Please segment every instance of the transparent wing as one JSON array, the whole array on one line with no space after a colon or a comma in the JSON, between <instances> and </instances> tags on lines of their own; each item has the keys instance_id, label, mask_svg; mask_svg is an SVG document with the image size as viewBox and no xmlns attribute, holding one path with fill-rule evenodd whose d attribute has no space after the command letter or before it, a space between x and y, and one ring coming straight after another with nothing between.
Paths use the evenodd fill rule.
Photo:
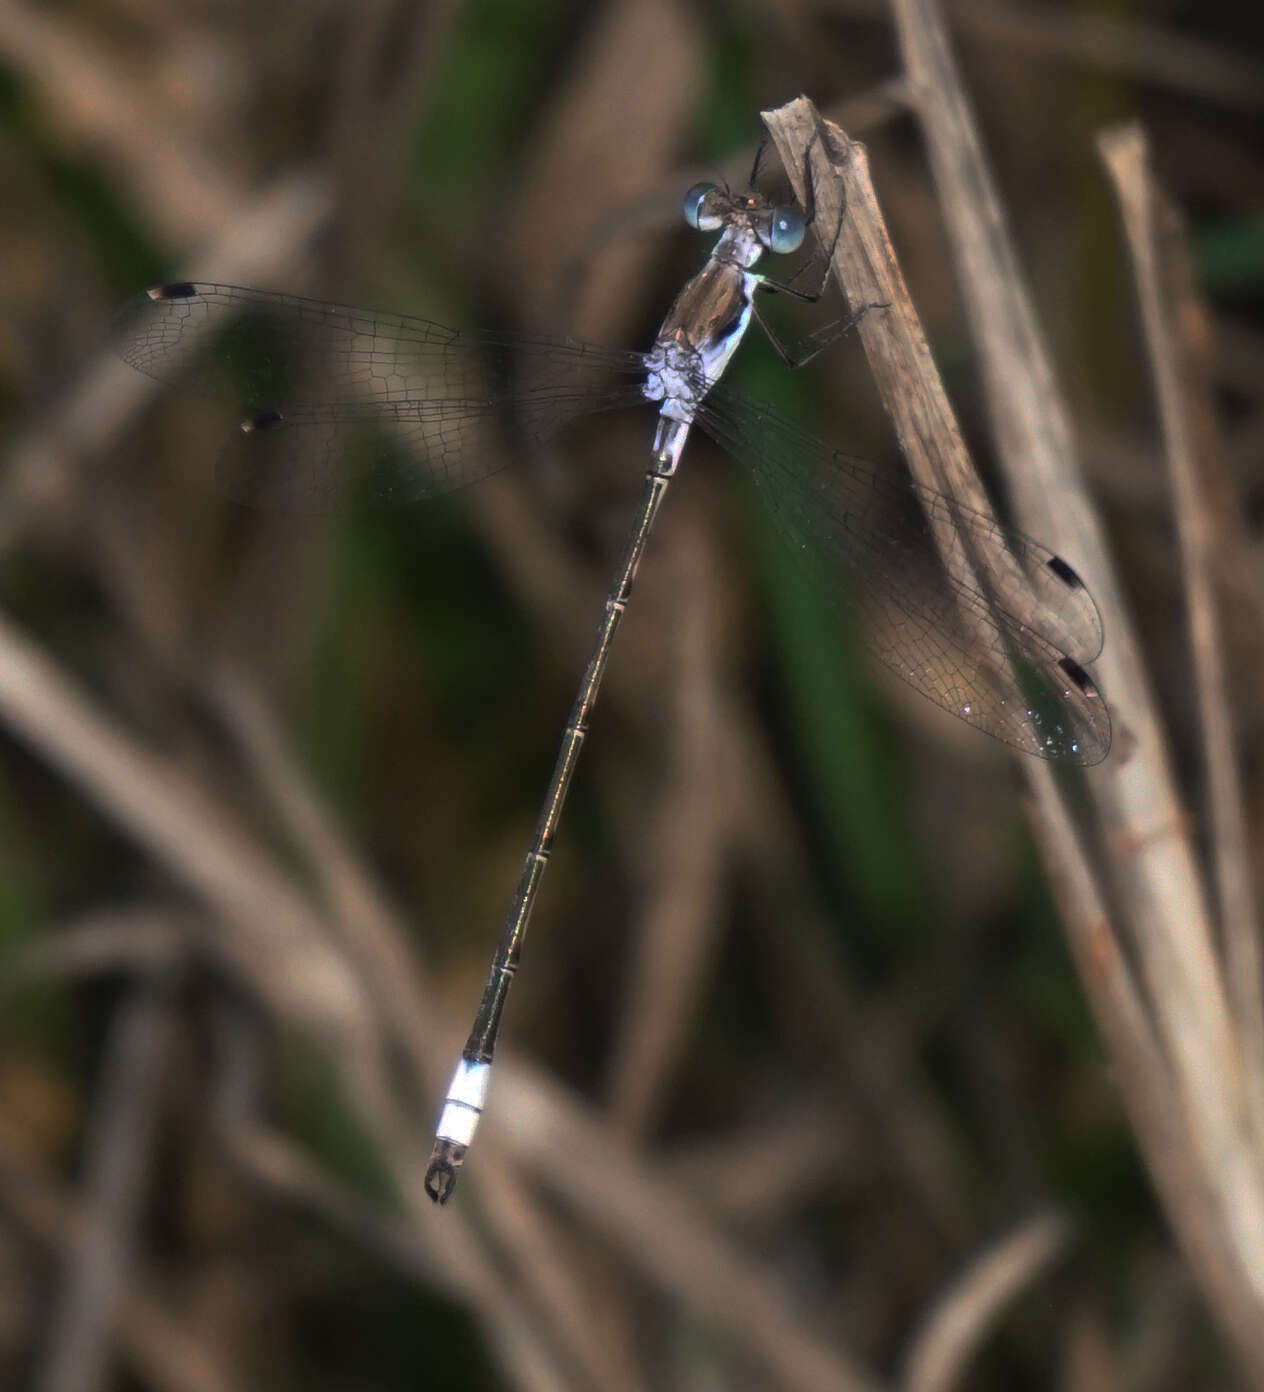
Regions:
<instances>
[{"instance_id":1,"label":"transparent wing","mask_svg":"<svg viewBox=\"0 0 1264 1392\"><path fill-rule=\"evenodd\" d=\"M1039 757L1088 765L1102 761L1111 746L1111 723L1106 705L1083 666L1102 650L1102 629L1097 607L1073 568L1041 544L910 480L887 477L865 461L836 452L792 422L720 385L703 402L696 420L722 447L748 464L769 511L792 552L826 581L825 592L837 603L854 607L868 645L883 662L932 701L997 738Z\"/></svg>"},{"instance_id":2,"label":"transparent wing","mask_svg":"<svg viewBox=\"0 0 1264 1392\"><path fill-rule=\"evenodd\" d=\"M450 329L421 318L362 310L296 296L204 283L179 283L142 292L121 309L115 324L115 349L129 365L161 381L225 379L236 389L247 414L221 453L216 476L227 493L253 505L320 509L341 504L349 495L372 504L408 503L459 488L493 473L507 462L506 443L544 440L576 416L644 401L640 386L646 372L642 355L569 340Z\"/></svg>"}]
</instances>

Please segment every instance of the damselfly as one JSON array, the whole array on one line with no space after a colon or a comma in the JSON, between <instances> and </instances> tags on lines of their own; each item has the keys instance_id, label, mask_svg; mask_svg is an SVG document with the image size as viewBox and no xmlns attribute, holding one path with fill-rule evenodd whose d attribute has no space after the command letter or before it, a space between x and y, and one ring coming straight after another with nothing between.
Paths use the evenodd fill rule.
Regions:
<instances>
[{"instance_id":1,"label":"damselfly","mask_svg":"<svg viewBox=\"0 0 1264 1392\"><path fill-rule=\"evenodd\" d=\"M163 382L182 378L204 355L239 380L249 413L219 459L219 477L230 495L261 506L325 506L352 487L381 503L416 502L485 478L506 460L506 439L520 450L584 414L651 402L658 413L637 521L612 585L473 1027L444 1103L425 1183L440 1204L450 1195L483 1109L495 1046L530 915L617 629L655 518L694 424L746 464L789 548L828 579L835 603L855 609L872 652L921 693L977 728L1033 755L1086 766L1104 759L1112 738L1108 711L1085 667L1100 652L1103 634L1096 606L1072 566L1047 548L975 511L826 446L792 421L750 400L719 379L753 319L773 338L754 301L760 289L793 290L754 269L765 252L788 253L799 248L814 213L772 203L754 190L754 170L748 193L698 183L684 198L684 218L693 229L720 234L706 264L680 291L648 352L623 351L565 339L446 328L421 318L366 311L294 296L213 284L174 283L139 294L120 314L117 350L128 363Z\"/></svg>"}]
</instances>

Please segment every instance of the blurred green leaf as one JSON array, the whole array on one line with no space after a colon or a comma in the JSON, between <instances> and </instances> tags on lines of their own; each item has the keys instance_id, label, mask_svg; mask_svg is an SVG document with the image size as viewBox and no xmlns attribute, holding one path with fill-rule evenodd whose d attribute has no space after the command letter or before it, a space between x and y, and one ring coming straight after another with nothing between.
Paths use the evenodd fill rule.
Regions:
<instances>
[{"instance_id":1,"label":"blurred green leaf","mask_svg":"<svg viewBox=\"0 0 1264 1392\"><path fill-rule=\"evenodd\" d=\"M862 674L868 659L847 620L846 607L808 575L781 542L770 519L763 517L758 530L762 581L799 768L810 789L823 841L835 871L833 891L854 897L864 922L881 936L901 938L925 921L926 907L918 870L910 861L911 835L902 815L899 755ZM814 388L808 375L786 371L766 347L751 352L734 376L748 392L787 413L810 422L820 414L813 409ZM762 512L748 483L753 508Z\"/></svg>"},{"instance_id":2,"label":"blurred green leaf","mask_svg":"<svg viewBox=\"0 0 1264 1392\"><path fill-rule=\"evenodd\" d=\"M1217 297L1258 296L1264 291L1264 215L1229 219L1201 227L1195 236L1195 254L1198 280L1206 292Z\"/></svg>"},{"instance_id":3,"label":"blurred green leaf","mask_svg":"<svg viewBox=\"0 0 1264 1392\"><path fill-rule=\"evenodd\" d=\"M523 121L535 103L542 74L549 59L568 36L569 6L558 0L478 0L464 7L462 19L447 45L442 66L417 135L412 162L414 176L428 195L459 192L503 165L523 138Z\"/></svg>"}]
</instances>

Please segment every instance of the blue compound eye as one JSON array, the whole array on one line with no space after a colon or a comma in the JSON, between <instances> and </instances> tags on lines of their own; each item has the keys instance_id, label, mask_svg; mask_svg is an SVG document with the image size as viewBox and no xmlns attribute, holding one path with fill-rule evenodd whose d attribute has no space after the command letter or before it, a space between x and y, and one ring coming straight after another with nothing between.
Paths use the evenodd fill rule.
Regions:
<instances>
[{"instance_id":1,"label":"blue compound eye","mask_svg":"<svg viewBox=\"0 0 1264 1392\"><path fill-rule=\"evenodd\" d=\"M803 216L798 208L790 205L773 208L768 243L773 252L781 254L793 252L801 246L805 235L805 224Z\"/></svg>"},{"instance_id":2,"label":"blue compound eye","mask_svg":"<svg viewBox=\"0 0 1264 1392\"><path fill-rule=\"evenodd\" d=\"M683 217L687 224L696 230L707 231L719 226L721 220L716 214L703 211L703 204L710 196L718 193L717 186L709 182L696 183L685 195L682 204Z\"/></svg>"}]
</instances>

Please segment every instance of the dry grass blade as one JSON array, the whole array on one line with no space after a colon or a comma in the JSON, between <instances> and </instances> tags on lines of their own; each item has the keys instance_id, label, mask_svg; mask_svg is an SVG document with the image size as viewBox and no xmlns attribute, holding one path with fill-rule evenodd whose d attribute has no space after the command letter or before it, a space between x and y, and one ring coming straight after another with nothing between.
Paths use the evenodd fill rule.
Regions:
<instances>
[{"instance_id":1,"label":"dry grass blade","mask_svg":"<svg viewBox=\"0 0 1264 1392\"><path fill-rule=\"evenodd\" d=\"M1083 985L1111 1059L1119 1096L1133 1126L1158 1193L1176 1223L1183 1245L1215 1308L1233 1312L1242 1306L1241 1287L1231 1261L1227 1261L1221 1226L1223 1218L1214 1189L1172 1104L1168 1063L1130 960L1124 955L1097 880L1065 804L1057 794L1049 768L1037 767L1030 777L1029 819Z\"/></svg>"},{"instance_id":2,"label":"dry grass blade","mask_svg":"<svg viewBox=\"0 0 1264 1392\"><path fill-rule=\"evenodd\" d=\"M490 1108L486 1119L490 1130L502 1132L521 1156L528 1157L542 1179L595 1229L618 1244L628 1264L677 1300L689 1316L723 1333L736 1351L758 1363L776 1387L796 1392L874 1392L881 1385L835 1342L822 1336L786 1296L779 1280L752 1260L638 1157L592 1121L556 1087L524 1073L513 1062L498 1060L497 1069L514 1082L514 1109Z\"/></svg>"},{"instance_id":3,"label":"dry grass blade","mask_svg":"<svg viewBox=\"0 0 1264 1392\"><path fill-rule=\"evenodd\" d=\"M1004 52L1008 62L1065 63L1125 75L1143 83L1247 112L1257 112L1264 103L1264 69L1253 54L1238 52L1221 43L1200 40L1186 29L1145 21L1139 8L1129 11L1124 19L1112 13L1051 4L1015 3L1011 0L951 0L947 7L954 29L972 44L992 46ZM886 19L890 7L886 0L817 0L821 8Z\"/></svg>"},{"instance_id":4,"label":"dry grass blade","mask_svg":"<svg viewBox=\"0 0 1264 1392\"><path fill-rule=\"evenodd\" d=\"M1040 5L1016 5L995 0L969 0L951 7L954 22L974 39L996 44L1041 60L1057 59L1133 75L1139 80L1247 111L1258 111L1264 103L1264 71L1257 59L1213 43L1199 43L1189 34L1144 21L1136 10L1123 20L1108 13Z\"/></svg>"},{"instance_id":5,"label":"dry grass blade","mask_svg":"<svg viewBox=\"0 0 1264 1392\"><path fill-rule=\"evenodd\" d=\"M742 1222L757 1213L762 1224L775 1220L777 1213L790 1212L857 1167L855 1136L830 1107L817 1100L791 1103L775 1114L764 1113L741 1133L674 1154L669 1162L672 1179L682 1189L703 1195L708 1213Z\"/></svg>"},{"instance_id":6,"label":"dry grass blade","mask_svg":"<svg viewBox=\"0 0 1264 1392\"><path fill-rule=\"evenodd\" d=\"M1231 1357L1263 1387L1259 1135L1249 1124L1263 1024L1242 847L1263 796L1264 592L1253 569L1260 470L1264 342L1246 258L1264 89L1243 6L1203 7L1178 28L1016 0L945 0L1022 234L1022 255L1078 394L1066 409L935 7L924 0L835 0L726 7L722 26L675 2L344 4L0 6L6 203L0 218L0 409L8 441L0 490L0 945L0 1205L8 1222L0 1386L142 1385L168 1392L374 1387L868 1389L901 1384L1215 1387ZM747 186L761 94L795 91L805 71L854 150L805 113L822 228L846 196L838 269L852 308L881 303L840 350L795 379L749 341L708 409L717 432L740 423L777 480L761 497L692 440L629 609L554 855L467 1188L441 1213L422 1190L437 1102L479 988L647 457L649 406L601 415L536 449L513 427L494 438L499 474L432 508L310 520L241 509L211 479L268 364L295 407L335 413L342 397L307 328L283 341L254 319L214 339L169 394L122 359L116 307L149 284L186 278L435 317L487 345L516 330L643 347L705 250L680 220L682 192L703 178ZM978 596L1001 654L1032 635L1091 671L1115 717L1115 751L1091 776L1024 759L1031 824L1084 989L1077 994L1032 867L1005 750L896 683L876 702L840 625L839 557L856 557L859 625L890 617L888 659L900 652L899 597L945 596L916 635L942 637ZM1165 480L1109 197L1085 123L1143 107L1166 188L1191 217L1213 333L1163 279L1196 490L1180 517L1216 539L1189 575L1207 665L1203 753ZM1098 612L1030 585L1020 613L1000 601L1054 567L965 506L986 509L909 298L951 382L968 372L967 304L1009 494L997 512L1065 556L1107 612L1104 660ZM996 658L976 669L929 641L925 674L958 717L997 707ZM897 433L944 536L930 546L903 476L846 468L809 430L815 405L840 444L885 461ZM870 566L853 530L855 491L893 489L864 520L918 542L917 562ZM1052 1183L1084 1239L1067 1271L1025 1203ZM178 1006L130 1063L122 1046L154 987L176 982ZM1072 419L1122 568L1119 585L1075 471ZM767 319L798 340L814 313L778 297ZM1176 782L1214 795L1214 830L1187 814ZM358 466L350 429L326 458L334 488ZM1128 1123L1179 1241L1171 1241L1128 1144ZM1216 658L1238 728L1214 730ZM764 526L811 533L802 567ZM1133 602L1160 700L1154 703L1121 591ZM956 401L970 441L983 392ZM759 184L786 201L771 151ZM864 177L870 159L891 238Z\"/></svg>"},{"instance_id":7,"label":"dry grass blade","mask_svg":"<svg viewBox=\"0 0 1264 1392\"><path fill-rule=\"evenodd\" d=\"M222 916L216 933L206 938L232 972L260 993L279 1017L324 1040L410 1202L428 1216L433 1241L459 1284L473 1295L498 1344L518 1351L505 1356L524 1373L523 1385L549 1386L549 1364L518 1297L496 1274L470 1230L456 1217L439 1223L421 1195L412 1128L402 1122L383 1075L376 1014L359 981L329 944L321 920L281 874L181 772L132 742L76 691L52 663L8 625L0 621L0 711L8 725L85 791L105 812ZM533 1367L540 1373L533 1385L525 1376Z\"/></svg>"},{"instance_id":8,"label":"dry grass blade","mask_svg":"<svg viewBox=\"0 0 1264 1392\"><path fill-rule=\"evenodd\" d=\"M288 1018L351 1037L364 1022L364 1001L341 961L321 945L312 910L256 849L179 769L136 744L91 703L41 651L7 622L0 618L0 713L8 727L76 784L120 826L141 842L176 878L200 895L239 932L224 932L213 939L214 946Z\"/></svg>"},{"instance_id":9,"label":"dry grass blade","mask_svg":"<svg viewBox=\"0 0 1264 1392\"><path fill-rule=\"evenodd\" d=\"M223 1365L218 1353L168 1312L165 1299L148 1286L131 1270L118 1296L117 1341L125 1358L148 1383L162 1392L236 1392L240 1385ZM64 1196L29 1155L26 1138L15 1133L8 1118L0 1118L0 1180L3 1184L6 1213L21 1230L60 1254L68 1266L75 1261L89 1240L89 1219L80 1201Z\"/></svg>"},{"instance_id":10,"label":"dry grass blade","mask_svg":"<svg viewBox=\"0 0 1264 1392\"><path fill-rule=\"evenodd\" d=\"M423 1085L432 1090L441 1080L447 1061L446 1040L437 1038L429 982L403 922L383 899L382 892L296 764L263 700L245 676L223 669L210 686L209 696L248 760L250 770L294 840L333 911L335 927L384 1016L389 1030L406 1050Z\"/></svg>"},{"instance_id":11,"label":"dry grass blade","mask_svg":"<svg viewBox=\"0 0 1264 1392\"><path fill-rule=\"evenodd\" d=\"M109 1371L115 1324L149 1183L159 1116L159 1102L174 1030L174 1007L168 982L143 984L115 1015L93 1117L87 1155L86 1207L83 1240L67 1253L47 1329L46 1359L32 1377L31 1386L39 1392L84 1392L105 1384Z\"/></svg>"},{"instance_id":12,"label":"dry grass blade","mask_svg":"<svg viewBox=\"0 0 1264 1392\"><path fill-rule=\"evenodd\" d=\"M830 487L841 511L844 554L857 556L857 569L871 573L877 603L872 607L873 649L906 680L961 718L1029 752L1097 764L1111 743L1110 717L1092 680L1077 661L1093 662L1101 642L1096 610L1067 562L1025 537L1004 535L998 527L943 389L874 194L865 150L802 101L765 115L800 200L815 205L817 236L832 245L832 270L859 319L857 330L913 479L936 496L922 499L922 520L939 560L921 551L909 556L905 569L924 576L910 581L927 599L925 610L906 608L903 590L883 579L880 553L864 560L864 535L850 536L852 512L864 517L863 503L848 496L843 473ZM1022 668L1059 707L1047 720L1016 672L1012 644L1021 643ZM928 629L920 650L906 654L902 645L919 623ZM1064 620L1059 606L1070 597L1080 606ZM806 455L814 443L804 439L798 448Z\"/></svg>"},{"instance_id":13,"label":"dry grass blade","mask_svg":"<svg viewBox=\"0 0 1264 1392\"><path fill-rule=\"evenodd\" d=\"M971 463L953 413L947 401L876 200L868 170L866 149L820 117L810 103L803 98L763 115L799 200L806 201L805 160L810 162L818 230L840 228L833 252L832 271L854 311L878 306L860 319L856 329L911 473L923 487L955 497L977 511L987 513L990 507Z\"/></svg>"},{"instance_id":14,"label":"dry grass blade","mask_svg":"<svg viewBox=\"0 0 1264 1392\"><path fill-rule=\"evenodd\" d=\"M437 1029L430 994L404 928L290 757L281 736L255 692L243 678L224 673L214 685L215 703L249 756L253 772L290 831L336 911L335 927L383 1014L383 1030L399 1042L429 1093L417 1123L423 1129L453 1046L446 1033ZM633 1392L638 1385L630 1361L613 1361L605 1341L594 1337L591 1282L583 1283L561 1252L552 1221L515 1177L514 1157L492 1139L478 1178L485 1221L502 1253L514 1259L522 1286L530 1291L554 1339L594 1385ZM362 1245L396 1255L403 1271L432 1280L444 1275L432 1257L421 1267L410 1254L426 1245L421 1230L409 1228L398 1235L399 1249L392 1246L382 1222L284 1145L258 1128L243 1128L237 1136L242 1161L277 1184L291 1183L307 1202L340 1223ZM496 1083L501 1104L514 1106L512 1081Z\"/></svg>"},{"instance_id":15,"label":"dry grass blade","mask_svg":"<svg viewBox=\"0 0 1264 1392\"><path fill-rule=\"evenodd\" d=\"M1136 275L1165 444L1189 610L1194 674L1209 796L1211 848L1226 961L1224 971L1239 1033L1245 1090L1259 1142L1264 1142L1264 978L1261 974L1260 925L1254 898L1251 856L1221 628L1214 591L1215 554L1222 543L1208 493L1206 450L1216 448L1206 383L1198 378L1191 336L1205 336L1206 328L1194 291L1187 244L1176 211L1156 183L1143 130L1131 125L1104 133L1098 142L1119 196Z\"/></svg>"},{"instance_id":16,"label":"dry grass blade","mask_svg":"<svg viewBox=\"0 0 1264 1392\"><path fill-rule=\"evenodd\" d=\"M1126 604L1078 472L1069 415L1031 305L1015 249L950 50L939 11L929 0L901 0L896 9L901 41L984 369L993 427L1020 517L1072 555L1081 556L1101 609L1109 641L1098 664L1106 689L1136 741L1130 757L1112 759L1088 781L1100 820L1122 932L1137 958L1194 1152L1189 1164L1202 1170L1220 1208L1218 1240L1207 1243L1199 1206L1168 1211L1203 1273L1217 1264L1213 1304L1246 1366L1264 1377L1264 1344L1259 1317L1264 1301L1264 1188L1259 1160L1244 1129L1244 1078L1208 909L1209 898L1189 842L1184 812L1168 766L1166 743ZM1047 794L1052 787L1029 768L1025 776Z\"/></svg>"},{"instance_id":17,"label":"dry grass blade","mask_svg":"<svg viewBox=\"0 0 1264 1392\"><path fill-rule=\"evenodd\" d=\"M1047 1209L1032 1216L974 1260L937 1302L912 1342L901 1384L903 1392L948 1392L966 1381L971 1357L1011 1302L1020 1297L1040 1275L1065 1252L1073 1236L1070 1222L1063 1213Z\"/></svg>"},{"instance_id":18,"label":"dry grass blade","mask_svg":"<svg viewBox=\"0 0 1264 1392\"><path fill-rule=\"evenodd\" d=\"M678 595L668 630L670 689L661 696L665 753L673 773L651 824L643 865L646 899L637 946L623 990L622 1029L612 1050L609 1089L616 1124L629 1136L647 1133L670 1094L671 1079L689 1039L689 1026L716 953L721 915L717 900L728 833L726 814L733 799L716 793L716 769L723 769L714 630L716 617L706 522L695 508L665 526L671 543L670 574L665 574L661 556L655 583Z\"/></svg>"},{"instance_id":19,"label":"dry grass blade","mask_svg":"<svg viewBox=\"0 0 1264 1392\"><path fill-rule=\"evenodd\" d=\"M197 241L236 222L245 190L224 167L171 139L155 140L155 131L170 136L169 123L137 95L136 84L113 72L98 50L52 12L20 5L6 5L0 15L0 49L16 71L29 74L39 86L43 98L87 140L101 144L152 217L176 241Z\"/></svg>"},{"instance_id":20,"label":"dry grass blade","mask_svg":"<svg viewBox=\"0 0 1264 1392\"><path fill-rule=\"evenodd\" d=\"M685 135L691 102L688 75L699 57L701 33L689 9L663 0L638 0L605 6L584 33L564 89L558 93L546 127L536 135L517 180L518 190L511 216L515 229L508 263L496 270L513 289L530 322L555 329L544 317L566 288L559 279L578 248L590 241L605 209L645 193ZM629 309L643 301L656 251L652 242L629 239L609 246L585 287L582 303L567 325L578 337L621 344L629 331ZM621 159L610 158L630 120L638 135Z\"/></svg>"},{"instance_id":21,"label":"dry grass blade","mask_svg":"<svg viewBox=\"0 0 1264 1392\"><path fill-rule=\"evenodd\" d=\"M216 705L249 757L253 773L298 845L335 911L334 926L381 1014L383 1034L399 1044L421 1084L427 1105L437 1091L451 1050L446 1033L437 1027L428 987L403 923L397 918L293 760L261 700L242 677L221 672L212 692ZM497 1154L493 1144L481 1180L486 1219L502 1252L516 1256L522 1286L530 1291L555 1339L596 1386L620 1387L621 1370L614 1369L602 1343L594 1339L582 1288L570 1267L560 1259L544 1214L537 1211L514 1177L511 1155ZM362 1245L396 1254L408 1272L448 1285L450 1278L432 1252L425 1267L417 1267L410 1253L425 1245L421 1228L400 1233L398 1249L384 1236L384 1222L278 1140L249 1125L234 1130L240 1160L275 1184L291 1183L306 1201L336 1220ZM408 1154L416 1137L401 1138L401 1154ZM423 1110L416 1120L423 1129L429 1113Z\"/></svg>"},{"instance_id":22,"label":"dry grass blade","mask_svg":"<svg viewBox=\"0 0 1264 1392\"><path fill-rule=\"evenodd\" d=\"M492 1183L481 1185L486 1218L495 1225L496 1240L506 1259L513 1263L519 1283L531 1293L533 1306L542 1313L538 1328L547 1332L551 1343L565 1349L567 1365L578 1371L580 1386L607 1389L611 1392L639 1392L650 1384L631 1343L626 1318L612 1329L606 1284L585 1276L571 1258L575 1233L547 1205L540 1203L536 1186L522 1183L511 1169L501 1166Z\"/></svg>"},{"instance_id":23,"label":"dry grass blade","mask_svg":"<svg viewBox=\"0 0 1264 1392\"><path fill-rule=\"evenodd\" d=\"M1264 1376L1264 1351L1259 1314L1264 1301L1264 1202L1258 1158L1243 1124L1244 1077L1201 880L1167 762L1164 738L1123 599L1076 471L1068 417L1028 297L1008 230L937 9L925 0L902 0L895 8L910 83L922 121L969 310L982 355L994 428L1022 522L1082 562L1101 607L1109 639L1098 669L1132 736L1088 782L1096 801L1103 844L1111 852L1112 896L1120 906L1121 924L1115 928L1136 955L1154 1016L1165 1068L1146 1083L1154 1095L1167 1087L1182 1109L1190 1153L1176 1166L1201 1176L1190 1188L1188 1210L1178 1189L1165 1187L1171 1215L1245 1367ZM1043 770L1024 767L1040 801L1040 816L1057 817L1054 783ZM783 154L792 168L804 148L787 141ZM1212 1222L1201 1197L1214 1195ZM1148 1153L1158 1136L1142 1134Z\"/></svg>"},{"instance_id":24,"label":"dry grass blade","mask_svg":"<svg viewBox=\"0 0 1264 1392\"><path fill-rule=\"evenodd\" d=\"M0 550L12 545L36 512L73 496L77 468L114 448L159 390L157 384L129 368L109 347L104 347L76 379L11 446L4 482L0 526ZM247 201L223 239L196 264L197 273L237 281L271 280L297 256L302 259L328 223L333 205L325 182L312 174L301 173L281 178L255 201Z\"/></svg>"}]
</instances>

